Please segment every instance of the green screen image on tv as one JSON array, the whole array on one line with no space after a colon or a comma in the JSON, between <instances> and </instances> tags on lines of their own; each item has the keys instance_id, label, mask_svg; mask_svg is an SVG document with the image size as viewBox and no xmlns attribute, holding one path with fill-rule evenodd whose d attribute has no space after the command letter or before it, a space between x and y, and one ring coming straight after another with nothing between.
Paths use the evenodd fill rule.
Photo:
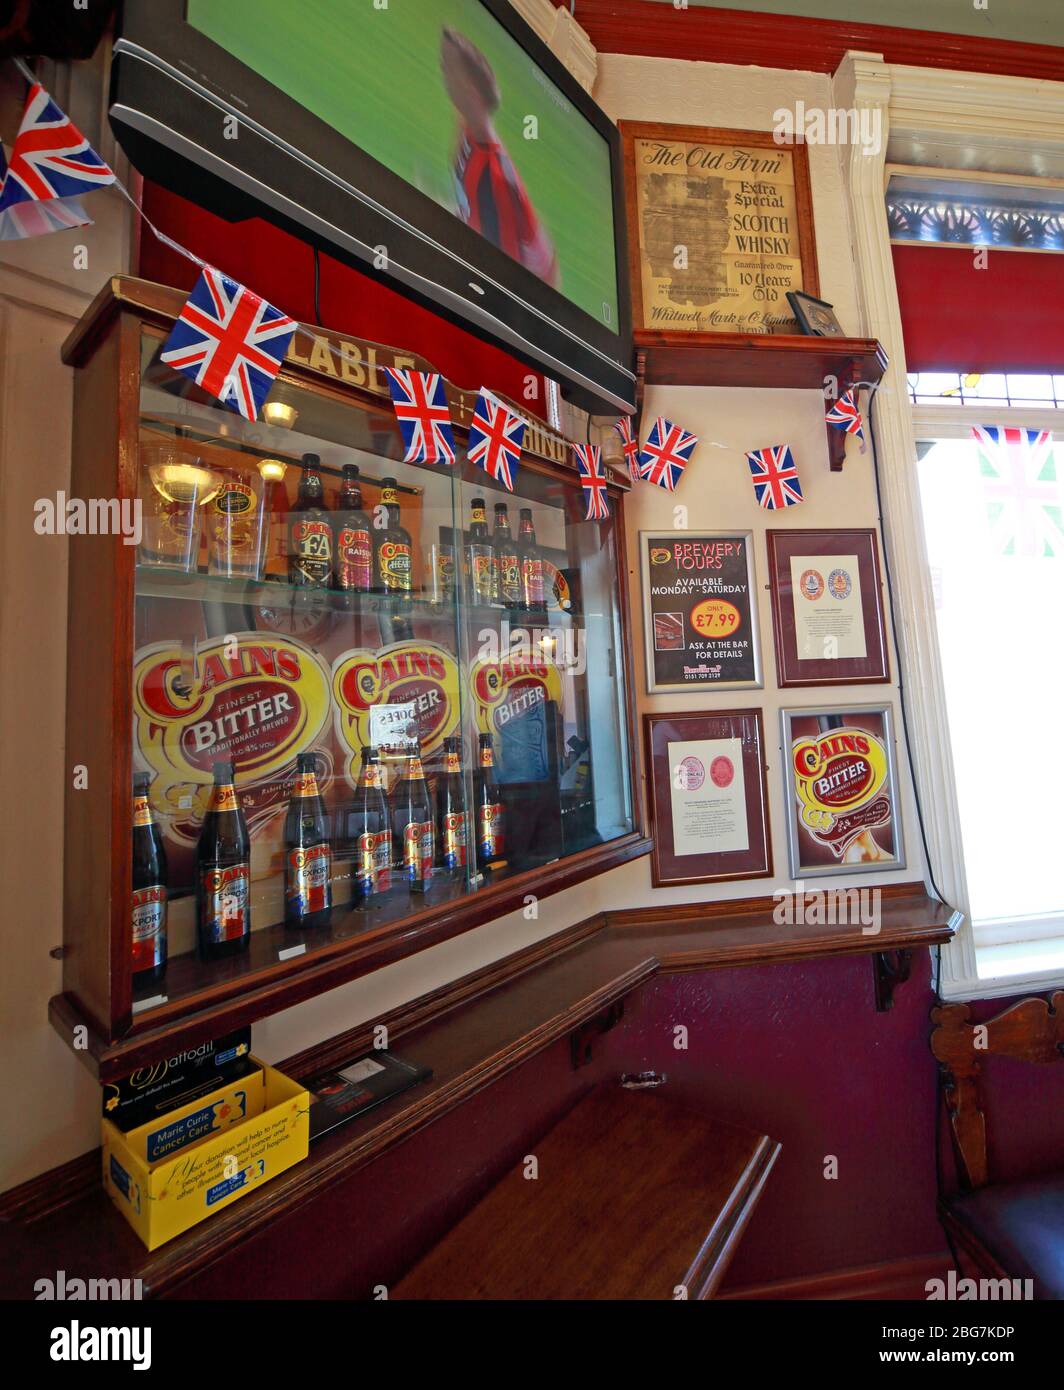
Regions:
<instances>
[{"instance_id":1,"label":"green screen image on tv","mask_svg":"<svg viewBox=\"0 0 1064 1390\"><path fill-rule=\"evenodd\" d=\"M385 9L359 0L187 0L188 23L394 173L453 214L553 287L596 321L618 332L618 295L610 146L479 0L391 0Z\"/></svg>"}]
</instances>

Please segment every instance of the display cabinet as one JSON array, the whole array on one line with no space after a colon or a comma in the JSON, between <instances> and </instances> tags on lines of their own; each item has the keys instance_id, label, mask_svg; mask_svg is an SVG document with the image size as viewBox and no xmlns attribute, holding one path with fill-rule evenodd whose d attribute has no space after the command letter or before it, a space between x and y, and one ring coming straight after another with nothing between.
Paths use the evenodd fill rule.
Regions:
<instances>
[{"instance_id":1,"label":"display cabinet","mask_svg":"<svg viewBox=\"0 0 1064 1390\"><path fill-rule=\"evenodd\" d=\"M111 281L66 343L63 357L76 370L72 498L95 499L103 533L71 537L63 994L52 1003L53 1022L103 1076L119 1075L200 1037L215 1036L523 905L530 911L557 890L646 851L633 784L629 629L624 578L623 480L610 478L610 519L590 522L567 442L531 416L513 493L464 457L475 395L447 386L459 453L455 466L407 464L382 367L425 366L415 355L316 328L301 328L258 422L247 421L163 364L159 354L183 295L125 277Z\"/></svg>"}]
</instances>

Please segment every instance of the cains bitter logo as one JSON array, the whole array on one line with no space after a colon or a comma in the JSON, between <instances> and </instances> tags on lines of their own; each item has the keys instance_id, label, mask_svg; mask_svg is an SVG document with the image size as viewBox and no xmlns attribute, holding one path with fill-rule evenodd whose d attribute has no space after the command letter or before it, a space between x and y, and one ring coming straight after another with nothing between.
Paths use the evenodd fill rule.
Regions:
<instances>
[{"instance_id":1,"label":"cains bitter logo","mask_svg":"<svg viewBox=\"0 0 1064 1390\"><path fill-rule=\"evenodd\" d=\"M348 652L336 659L331 672L336 734L350 754L344 773L352 786L357 784L357 766L362 745L370 743L370 707L413 703L417 717L423 758L429 757L456 728L459 720L458 667L452 654L430 642L407 640L376 650L361 649Z\"/></svg>"},{"instance_id":2,"label":"cains bitter logo","mask_svg":"<svg viewBox=\"0 0 1064 1390\"><path fill-rule=\"evenodd\" d=\"M210 795L213 764L219 760L233 760L246 814L255 809L255 795L245 796L247 789L273 785L271 779L314 743L329 718L329 672L310 649L292 639L246 631L218 639L191 654L172 642L155 643L137 652L134 674L134 736L137 749L156 774L152 784L152 803L178 839L195 839Z\"/></svg>"},{"instance_id":3,"label":"cains bitter logo","mask_svg":"<svg viewBox=\"0 0 1064 1390\"><path fill-rule=\"evenodd\" d=\"M795 740L792 749L792 768L802 824L814 839L830 848L835 857L841 859L849 845L865 831L891 821L890 795L884 790L888 771L887 751L881 741L866 730L844 727L817 736Z\"/></svg>"},{"instance_id":4,"label":"cains bitter logo","mask_svg":"<svg viewBox=\"0 0 1064 1390\"><path fill-rule=\"evenodd\" d=\"M504 655L499 659L481 659L472 665L469 681L474 700L478 732L497 733L509 722L549 699L561 703L561 677L557 666L541 657L533 650L527 655Z\"/></svg>"}]
</instances>

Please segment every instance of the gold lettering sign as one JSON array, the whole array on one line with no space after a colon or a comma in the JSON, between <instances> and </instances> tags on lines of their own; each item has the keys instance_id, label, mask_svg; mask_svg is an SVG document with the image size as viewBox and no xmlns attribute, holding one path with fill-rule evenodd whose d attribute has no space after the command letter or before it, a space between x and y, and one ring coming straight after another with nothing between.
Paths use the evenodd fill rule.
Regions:
<instances>
[{"instance_id":1,"label":"gold lettering sign","mask_svg":"<svg viewBox=\"0 0 1064 1390\"><path fill-rule=\"evenodd\" d=\"M804 149L775 144L766 134L625 125L630 214L633 219L635 328L652 331L761 333L798 331L785 294L794 289L817 294Z\"/></svg>"}]
</instances>

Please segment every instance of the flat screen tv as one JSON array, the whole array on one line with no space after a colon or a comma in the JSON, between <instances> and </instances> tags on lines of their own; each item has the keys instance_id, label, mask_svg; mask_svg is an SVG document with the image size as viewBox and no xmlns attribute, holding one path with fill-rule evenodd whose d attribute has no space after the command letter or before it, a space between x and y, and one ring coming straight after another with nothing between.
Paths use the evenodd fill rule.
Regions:
<instances>
[{"instance_id":1,"label":"flat screen tv","mask_svg":"<svg viewBox=\"0 0 1064 1390\"><path fill-rule=\"evenodd\" d=\"M137 168L148 177L231 219L261 215L382 278L555 378L575 403L599 413L631 407L634 400L619 139L616 128L505 0L202 0L125 0L114 62L110 116L119 141Z\"/></svg>"}]
</instances>

